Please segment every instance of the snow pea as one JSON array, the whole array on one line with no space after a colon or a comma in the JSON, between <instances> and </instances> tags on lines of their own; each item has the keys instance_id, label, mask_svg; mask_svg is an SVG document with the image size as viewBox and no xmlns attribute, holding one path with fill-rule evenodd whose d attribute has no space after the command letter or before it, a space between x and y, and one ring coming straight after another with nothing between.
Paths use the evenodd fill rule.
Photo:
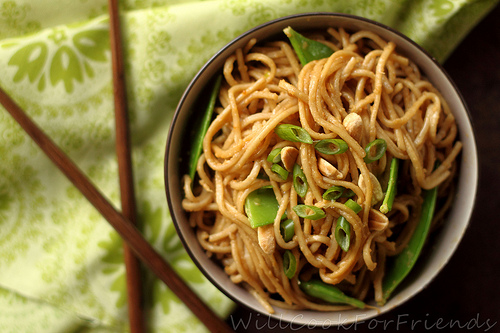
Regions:
<instances>
[{"instance_id":1,"label":"snow pea","mask_svg":"<svg viewBox=\"0 0 500 333\"><path fill-rule=\"evenodd\" d=\"M420 219L412 237L403 251L395 257L392 262L388 262L386 273L382 284L383 296L382 305L386 302L396 288L404 279L409 273L413 267L426 241L436 206L437 196L437 187L433 188L433 189L424 191L423 195L424 199Z\"/></svg>"},{"instance_id":2,"label":"snow pea","mask_svg":"<svg viewBox=\"0 0 500 333\"><path fill-rule=\"evenodd\" d=\"M244 208L252 228L255 228L267 225L273 223L278 212L279 206L272 187L270 186L264 186L250 193L246 198ZM286 217L285 213L282 219Z\"/></svg>"},{"instance_id":3,"label":"snow pea","mask_svg":"<svg viewBox=\"0 0 500 333\"><path fill-rule=\"evenodd\" d=\"M295 51L300 61L303 66L310 62L310 61L317 60L329 57L334 51L328 46L318 41L313 40L305 37L294 30L290 27L284 28L284 32L290 40L291 44Z\"/></svg>"},{"instance_id":4,"label":"snow pea","mask_svg":"<svg viewBox=\"0 0 500 333\"><path fill-rule=\"evenodd\" d=\"M399 159L393 157L391 161L389 175L389 179L385 196L382 204L379 209L381 213L386 214L391 211L395 196L396 192L396 186L398 175L399 163Z\"/></svg>"},{"instance_id":5,"label":"snow pea","mask_svg":"<svg viewBox=\"0 0 500 333\"><path fill-rule=\"evenodd\" d=\"M301 281L299 286L304 293L308 295L322 300L329 303L338 304L347 304L361 309L365 308L365 303L360 300L346 295L338 288L332 285L327 284L322 281L318 280L311 280L305 282Z\"/></svg>"},{"instance_id":6,"label":"snow pea","mask_svg":"<svg viewBox=\"0 0 500 333\"><path fill-rule=\"evenodd\" d=\"M198 126L191 146L189 160L189 174L192 180L194 179L196 171L197 164L203 148L203 140L212 120L212 117L216 102L222 79L222 75L219 75L216 79L212 88L209 101L206 109L201 121Z\"/></svg>"}]
</instances>

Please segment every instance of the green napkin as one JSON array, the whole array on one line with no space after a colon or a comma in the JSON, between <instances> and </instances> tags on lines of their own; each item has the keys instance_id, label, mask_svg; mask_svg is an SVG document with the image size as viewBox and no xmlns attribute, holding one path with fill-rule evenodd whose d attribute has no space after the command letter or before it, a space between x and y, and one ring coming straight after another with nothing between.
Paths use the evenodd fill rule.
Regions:
<instances>
[{"instance_id":1,"label":"green napkin","mask_svg":"<svg viewBox=\"0 0 500 333\"><path fill-rule=\"evenodd\" d=\"M344 12L376 20L398 29L419 43L440 61L444 61L466 34L498 1L494 0L431 1L317 0L227 0L199 1L123 0L121 4L127 82L132 134L138 217L144 235L204 300L221 316L227 316L235 306L203 277L182 247L171 221L165 200L163 172L164 148L170 121L180 96L190 80L209 57L237 35L263 22L286 15L316 11ZM99 214L51 163L5 111L0 106L0 332L127 332L128 328L124 269L121 240ZM114 120L107 9L107 0L0 0L0 84L79 166L110 200L119 208L119 190L114 142ZM144 281L148 325L151 332L205 332L204 328L164 284L146 271Z\"/></svg>"}]
</instances>

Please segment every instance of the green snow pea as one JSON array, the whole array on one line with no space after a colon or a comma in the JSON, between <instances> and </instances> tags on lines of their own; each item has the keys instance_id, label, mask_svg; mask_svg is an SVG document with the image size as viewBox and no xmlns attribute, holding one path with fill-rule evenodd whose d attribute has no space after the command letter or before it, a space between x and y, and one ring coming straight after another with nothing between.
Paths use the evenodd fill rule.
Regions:
<instances>
[{"instance_id":1,"label":"green snow pea","mask_svg":"<svg viewBox=\"0 0 500 333\"><path fill-rule=\"evenodd\" d=\"M308 295L322 300L329 303L336 304L345 304L353 306L361 309L365 308L365 303L360 300L346 295L338 288L332 285L327 284L322 281L318 280L312 280L305 282L301 281L299 286L304 293Z\"/></svg>"},{"instance_id":2,"label":"green snow pea","mask_svg":"<svg viewBox=\"0 0 500 333\"><path fill-rule=\"evenodd\" d=\"M310 62L310 61L317 60L329 57L334 51L328 46L322 43L305 37L294 30L290 27L288 27L283 30L289 39L300 61L303 66Z\"/></svg>"},{"instance_id":3,"label":"green snow pea","mask_svg":"<svg viewBox=\"0 0 500 333\"><path fill-rule=\"evenodd\" d=\"M220 74L216 79L211 92L209 101L203 117L200 119L201 121L198 125L196 133L193 141L191 146L189 160L189 174L192 180L194 178L196 171L197 164L203 148L203 140L212 120L212 117L216 102L222 79Z\"/></svg>"},{"instance_id":4,"label":"green snow pea","mask_svg":"<svg viewBox=\"0 0 500 333\"><path fill-rule=\"evenodd\" d=\"M271 186L264 186L250 193L246 198L244 208L252 228L255 228L273 223L279 209L279 205Z\"/></svg>"},{"instance_id":5,"label":"green snow pea","mask_svg":"<svg viewBox=\"0 0 500 333\"><path fill-rule=\"evenodd\" d=\"M413 267L426 241L435 210L437 198L437 187L430 190L424 191L423 195L424 199L420 219L412 237L403 251L395 257L394 257L392 262L388 261L386 273L382 284L383 296L382 304L386 302L396 288L404 279L409 273Z\"/></svg>"}]
</instances>

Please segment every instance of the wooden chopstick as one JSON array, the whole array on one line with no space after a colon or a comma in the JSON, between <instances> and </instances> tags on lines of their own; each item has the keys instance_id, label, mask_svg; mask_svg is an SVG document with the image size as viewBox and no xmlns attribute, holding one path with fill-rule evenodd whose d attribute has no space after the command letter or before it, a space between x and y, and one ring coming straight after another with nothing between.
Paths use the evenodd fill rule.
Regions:
<instances>
[{"instance_id":1,"label":"wooden chopstick","mask_svg":"<svg viewBox=\"0 0 500 333\"><path fill-rule=\"evenodd\" d=\"M116 145L116 150L118 162L121 199L121 206L122 214L136 226L136 209L133 170L131 158L131 149L128 116L125 75L123 63L121 35L118 4L116 0L109 0L108 2L111 55L113 74L115 117ZM133 255L132 251L128 245L124 242L123 247L126 271L129 323L131 333L143 333L145 330L145 324L143 310L142 288L140 264L137 258Z\"/></svg>"},{"instance_id":2,"label":"wooden chopstick","mask_svg":"<svg viewBox=\"0 0 500 333\"><path fill-rule=\"evenodd\" d=\"M226 323L222 320L193 292L164 259L145 239L133 224L113 207L113 206L69 158L25 113L0 87L0 102L4 107L34 141L52 161L87 199L101 214L120 235L141 261L161 280L166 284L169 288L200 320L212 332L233 332Z\"/></svg>"}]
</instances>

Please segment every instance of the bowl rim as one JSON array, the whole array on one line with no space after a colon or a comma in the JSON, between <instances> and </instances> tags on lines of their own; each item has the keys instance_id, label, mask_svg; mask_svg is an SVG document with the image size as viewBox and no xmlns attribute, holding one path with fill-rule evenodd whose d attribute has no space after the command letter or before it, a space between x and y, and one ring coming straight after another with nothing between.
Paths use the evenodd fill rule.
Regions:
<instances>
[{"instance_id":1,"label":"bowl rim","mask_svg":"<svg viewBox=\"0 0 500 333\"><path fill-rule=\"evenodd\" d=\"M461 233L455 243L451 246L447 255L439 268L426 277L422 283L408 295L400 300L383 306L382 310L374 311L368 315L354 318L348 315L346 320L339 315L343 312L324 312L328 313L339 314L338 321L332 320L332 326L345 325L363 320L364 321L388 312L401 305L419 293L429 285L453 256L469 225L476 202L479 174L478 165L479 161L475 136L474 126L470 111L463 96L453 80L439 62L432 55L406 35L385 24L366 18L350 14L331 12L307 12L283 16L258 25L246 31L234 38L217 51L199 70L186 87L179 101L172 119L168 133L164 161L164 177L165 189L169 211L176 231L185 249L194 263L206 278L220 291L236 303L249 309L281 321L306 325L310 325L310 321L295 317L291 320L280 314L268 314L263 307L257 308L240 299L225 288L224 284L210 274L207 267L199 261L182 230L175 214L175 207L169 193L169 162L175 126L191 91L198 81L211 67L215 60L239 42L260 31L270 26L298 19L305 19L317 17L330 17L334 20L338 18L357 21L385 30L401 39L419 52L432 63L432 66L436 67L444 77L465 112L466 124L470 126L471 142L470 146L472 161L472 169L474 189L473 193L469 195L472 199L466 212L467 217L461 229ZM299 310L303 311L311 311L318 314L323 312L310 310ZM336 22L332 21L332 26L336 26ZM321 325L322 321L317 321L317 325ZM205 82L209 82L212 75ZM401 46L397 44L397 49Z\"/></svg>"}]
</instances>

